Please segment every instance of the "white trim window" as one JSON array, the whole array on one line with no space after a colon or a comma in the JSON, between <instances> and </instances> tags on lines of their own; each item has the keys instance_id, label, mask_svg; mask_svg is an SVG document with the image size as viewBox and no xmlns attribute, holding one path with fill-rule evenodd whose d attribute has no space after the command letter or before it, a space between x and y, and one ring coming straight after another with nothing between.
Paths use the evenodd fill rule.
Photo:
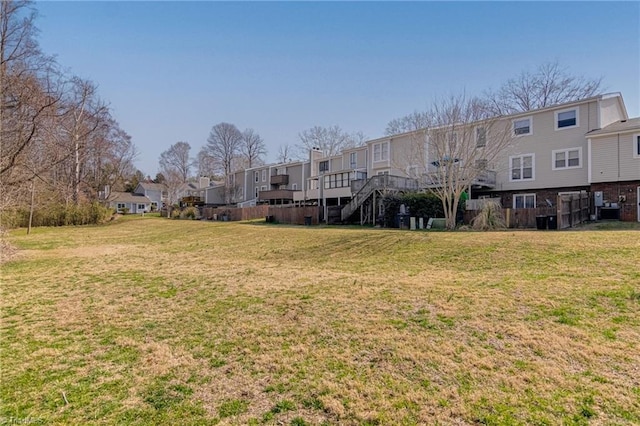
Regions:
<instances>
[{"instance_id":1,"label":"white trim window","mask_svg":"<svg viewBox=\"0 0 640 426\"><path fill-rule=\"evenodd\" d=\"M259 181L259 172L257 171L254 172L255 182L258 183Z\"/></svg>"},{"instance_id":2,"label":"white trim window","mask_svg":"<svg viewBox=\"0 0 640 426\"><path fill-rule=\"evenodd\" d=\"M528 117L524 118L518 119L513 120L513 131L515 136L523 136L532 134L532 117Z\"/></svg>"},{"instance_id":3,"label":"white trim window","mask_svg":"<svg viewBox=\"0 0 640 426\"><path fill-rule=\"evenodd\" d=\"M536 208L536 194L514 194L513 201L513 208L515 209L532 208Z\"/></svg>"},{"instance_id":4,"label":"white trim window","mask_svg":"<svg viewBox=\"0 0 640 426\"><path fill-rule=\"evenodd\" d=\"M292 190L296 191L297 189L297 183L293 183L292 186Z\"/></svg>"},{"instance_id":5,"label":"white trim window","mask_svg":"<svg viewBox=\"0 0 640 426\"><path fill-rule=\"evenodd\" d=\"M510 181L530 181L535 180L535 154L526 154L519 156L514 156L510 157Z\"/></svg>"},{"instance_id":6,"label":"white trim window","mask_svg":"<svg viewBox=\"0 0 640 426\"><path fill-rule=\"evenodd\" d=\"M266 170L262 170L262 182L266 182L267 180L267 170L265 169Z\"/></svg>"},{"instance_id":7,"label":"white trim window","mask_svg":"<svg viewBox=\"0 0 640 426\"><path fill-rule=\"evenodd\" d=\"M126 208L126 204L124 203L117 203L117 208L118 210L122 210Z\"/></svg>"},{"instance_id":8,"label":"white trim window","mask_svg":"<svg viewBox=\"0 0 640 426\"><path fill-rule=\"evenodd\" d=\"M476 147L480 148L486 146L487 132L486 128L484 127L477 127L476 130L475 135Z\"/></svg>"},{"instance_id":9,"label":"white trim window","mask_svg":"<svg viewBox=\"0 0 640 426\"><path fill-rule=\"evenodd\" d=\"M146 205L144 204L137 204L137 211L146 211Z\"/></svg>"},{"instance_id":10,"label":"white trim window","mask_svg":"<svg viewBox=\"0 0 640 426\"><path fill-rule=\"evenodd\" d=\"M579 107L557 111L555 113L555 130L561 130L569 128L574 128L579 126Z\"/></svg>"},{"instance_id":11,"label":"white trim window","mask_svg":"<svg viewBox=\"0 0 640 426\"><path fill-rule=\"evenodd\" d=\"M633 157L636 158L640 158L640 133L636 133L638 134L634 134L632 139L633 145Z\"/></svg>"},{"instance_id":12,"label":"white trim window","mask_svg":"<svg viewBox=\"0 0 640 426\"><path fill-rule=\"evenodd\" d=\"M357 166L357 154L356 152L352 152L351 154L350 152L350 167L351 169L355 169Z\"/></svg>"},{"instance_id":13,"label":"white trim window","mask_svg":"<svg viewBox=\"0 0 640 426\"><path fill-rule=\"evenodd\" d=\"M374 144L373 149L373 158L374 162L387 161L389 158L389 141Z\"/></svg>"},{"instance_id":14,"label":"white trim window","mask_svg":"<svg viewBox=\"0 0 640 426\"><path fill-rule=\"evenodd\" d=\"M266 191L267 190L267 186L266 185L262 185L264 186L261 186L260 190L262 191Z\"/></svg>"},{"instance_id":15,"label":"white trim window","mask_svg":"<svg viewBox=\"0 0 640 426\"><path fill-rule=\"evenodd\" d=\"M552 151L552 170L561 170L578 168L582 168L582 150L581 146L576 148L572 148L560 150L556 150Z\"/></svg>"},{"instance_id":16,"label":"white trim window","mask_svg":"<svg viewBox=\"0 0 640 426\"><path fill-rule=\"evenodd\" d=\"M255 198L257 199L259 196L259 187L256 186L255 189Z\"/></svg>"},{"instance_id":17,"label":"white trim window","mask_svg":"<svg viewBox=\"0 0 640 426\"><path fill-rule=\"evenodd\" d=\"M319 161L319 173L328 172L329 170L329 160Z\"/></svg>"}]
</instances>

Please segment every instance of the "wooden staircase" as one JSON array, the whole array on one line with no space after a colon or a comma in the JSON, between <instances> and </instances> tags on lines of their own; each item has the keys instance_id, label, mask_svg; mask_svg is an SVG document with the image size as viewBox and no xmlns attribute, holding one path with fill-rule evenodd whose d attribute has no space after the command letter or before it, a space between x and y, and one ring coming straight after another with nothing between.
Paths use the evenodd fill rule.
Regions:
<instances>
[{"instance_id":1,"label":"wooden staircase","mask_svg":"<svg viewBox=\"0 0 640 426\"><path fill-rule=\"evenodd\" d=\"M347 222L365 203L370 204L374 208L370 218L372 222L375 220L375 199L376 195L383 195L405 191L415 191L419 189L419 184L418 180L404 177L389 175L377 175L370 178L362 185L361 181L356 181L352 183L352 191L354 194L350 202L342 208L341 215L342 222Z\"/></svg>"}]
</instances>

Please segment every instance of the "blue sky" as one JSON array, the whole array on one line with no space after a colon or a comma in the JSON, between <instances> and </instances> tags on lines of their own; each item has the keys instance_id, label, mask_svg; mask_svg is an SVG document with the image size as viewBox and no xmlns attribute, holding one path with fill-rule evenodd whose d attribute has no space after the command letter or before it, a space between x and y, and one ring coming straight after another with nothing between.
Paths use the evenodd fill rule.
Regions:
<instances>
[{"instance_id":1,"label":"blue sky","mask_svg":"<svg viewBox=\"0 0 640 426\"><path fill-rule=\"evenodd\" d=\"M544 62L558 61L572 73L592 77L603 77L606 90L622 92L630 116L640 116L640 3L632 2L298 2L221 3L217 2L58 2L38 2L41 48L74 74L97 82L101 97L108 101L121 127L131 134L140 154L137 165L144 173L155 176L159 154L177 141L189 141L194 156L205 143L212 126L225 120L243 129L251 127L261 134L268 147L268 161L275 160L279 144L297 144L298 133L315 125L326 126L337 124L349 132L361 131L371 139L382 136L388 120L428 107L432 99L463 92L474 96Z\"/></svg>"}]
</instances>

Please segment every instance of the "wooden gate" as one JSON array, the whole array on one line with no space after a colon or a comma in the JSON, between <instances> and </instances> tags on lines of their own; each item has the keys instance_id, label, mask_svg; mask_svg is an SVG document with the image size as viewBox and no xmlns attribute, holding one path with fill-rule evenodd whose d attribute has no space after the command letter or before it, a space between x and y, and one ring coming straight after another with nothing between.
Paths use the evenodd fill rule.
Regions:
<instances>
[{"instance_id":1,"label":"wooden gate","mask_svg":"<svg viewBox=\"0 0 640 426\"><path fill-rule=\"evenodd\" d=\"M589 194L585 192L575 194L559 195L557 204L558 208L558 228L563 229L576 226L589 220L590 210L590 198Z\"/></svg>"}]
</instances>

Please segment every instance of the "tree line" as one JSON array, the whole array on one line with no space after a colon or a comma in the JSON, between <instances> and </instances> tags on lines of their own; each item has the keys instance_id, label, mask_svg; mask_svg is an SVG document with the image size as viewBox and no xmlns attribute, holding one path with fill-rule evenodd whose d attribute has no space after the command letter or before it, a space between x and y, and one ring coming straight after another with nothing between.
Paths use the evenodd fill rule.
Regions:
<instances>
[{"instance_id":1,"label":"tree line","mask_svg":"<svg viewBox=\"0 0 640 426\"><path fill-rule=\"evenodd\" d=\"M109 106L99 95L94 82L68 73L50 56L41 51L36 39L37 29L35 25L36 11L31 2L24 0L1 1L0 5L0 208L4 212L11 212L40 209L53 205L77 206L96 201L99 190L107 185L124 189L125 182L135 171L134 162L137 152L131 138L120 126L111 114Z\"/></svg>"}]
</instances>

